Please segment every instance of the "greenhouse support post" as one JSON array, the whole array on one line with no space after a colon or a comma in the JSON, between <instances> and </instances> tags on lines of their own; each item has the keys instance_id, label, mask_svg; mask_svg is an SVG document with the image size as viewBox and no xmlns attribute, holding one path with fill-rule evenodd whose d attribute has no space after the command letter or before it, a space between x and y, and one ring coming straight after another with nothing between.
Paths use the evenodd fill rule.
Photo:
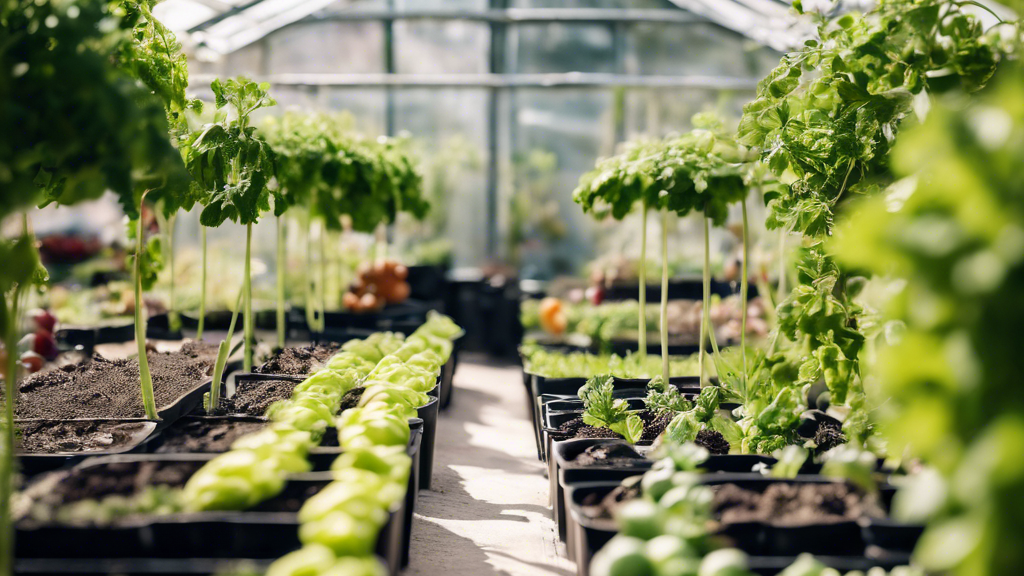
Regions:
<instances>
[{"instance_id":1,"label":"greenhouse support post","mask_svg":"<svg viewBox=\"0 0 1024 576\"><path fill-rule=\"evenodd\" d=\"M670 220L670 213L669 209L662 209L661 249L662 265L660 310L660 332L663 382L667 387L670 378L669 369L668 334L667 314L668 294L668 232Z\"/></svg>"}]
</instances>

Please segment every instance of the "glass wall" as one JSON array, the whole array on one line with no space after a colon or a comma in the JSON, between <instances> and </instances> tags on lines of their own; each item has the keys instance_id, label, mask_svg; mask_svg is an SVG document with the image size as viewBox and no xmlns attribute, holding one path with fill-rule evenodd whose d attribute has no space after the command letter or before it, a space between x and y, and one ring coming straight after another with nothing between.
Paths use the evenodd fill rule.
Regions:
<instances>
[{"instance_id":1,"label":"glass wall","mask_svg":"<svg viewBox=\"0 0 1024 576\"><path fill-rule=\"evenodd\" d=\"M667 1L587 0L377 0L370 2L340 2L277 30L213 63L196 63L193 74L248 75L270 78L282 111L290 106L351 111L357 128L368 133L411 133L422 158L428 186L440 212L424 226L402 225L396 235L444 234L449 240L455 265L476 266L497 260L522 266L523 276L542 278L578 270L603 247L599 239L617 236L591 221L572 202L571 193L580 175L627 138L663 135L689 128L692 114L712 109L735 119L743 103L751 98L753 86L778 60L779 55L734 32L687 13ZM550 8L599 9L592 18L565 18L565 11ZM367 9L388 17L352 17ZM638 16L653 9L667 18ZM394 74L384 87L382 77ZM502 8L522 9L516 14Z\"/></svg>"}]
</instances>

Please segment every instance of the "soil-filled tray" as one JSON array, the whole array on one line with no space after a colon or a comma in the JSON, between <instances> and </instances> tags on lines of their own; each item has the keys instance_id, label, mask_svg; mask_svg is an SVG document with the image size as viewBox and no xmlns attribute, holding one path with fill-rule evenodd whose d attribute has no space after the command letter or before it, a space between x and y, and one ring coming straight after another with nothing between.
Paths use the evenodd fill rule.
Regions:
<instances>
[{"instance_id":1,"label":"soil-filled tray","mask_svg":"<svg viewBox=\"0 0 1024 576\"><path fill-rule=\"evenodd\" d=\"M222 395L216 415L242 415L262 417L273 403L290 398L296 386L305 380L307 376L278 375L247 373L235 373L234 392L230 396ZM199 407L196 414L206 414L205 408Z\"/></svg>"},{"instance_id":2,"label":"soil-filled tray","mask_svg":"<svg viewBox=\"0 0 1024 576\"><path fill-rule=\"evenodd\" d=\"M864 556L865 549L860 524L870 517L884 518L886 513L881 500L850 485L819 476L799 476L794 479L776 479L744 474L706 474L701 482L714 490L711 530L728 543L752 555L767 556L793 556L803 553L834 556ZM573 531L574 558L579 566L587 566L591 556L617 532L611 509L632 496L616 482L585 482L566 486L566 500L570 521L567 530Z\"/></svg>"},{"instance_id":3,"label":"soil-filled tray","mask_svg":"<svg viewBox=\"0 0 1024 576\"><path fill-rule=\"evenodd\" d=\"M340 346L336 343L325 343L285 348L274 354L263 364L252 371L257 374L289 375L294 376L306 376L315 372L326 364L328 360L338 352Z\"/></svg>"},{"instance_id":4,"label":"soil-filled tray","mask_svg":"<svg viewBox=\"0 0 1024 576\"><path fill-rule=\"evenodd\" d=\"M19 384L14 416L19 419L140 418L145 416L141 395L138 363L136 359L111 360L95 354L89 359L54 370L26 377ZM180 352L169 353L149 352L148 357L153 383L154 396L159 416L165 424L188 412L199 403L211 380L209 374L213 361L199 347L186 343Z\"/></svg>"},{"instance_id":5,"label":"soil-filled tray","mask_svg":"<svg viewBox=\"0 0 1024 576\"><path fill-rule=\"evenodd\" d=\"M262 417L242 416L197 416L189 415L183 417L151 439L146 445L147 452L159 454L206 453L219 453L227 451L236 440L245 435L257 432L269 425L268 421Z\"/></svg>"},{"instance_id":6,"label":"soil-filled tray","mask_svg":"<svg viewBox=\"0 0 1024 576\"><path fill-rule=\"evenodd\" d=\"M16 449L20 470L28 476L59 468L89 456L121 454L138 450L156 429L156 422L139 419L98 419L42 420L17 420L15 424L19 444Z\"/></svg>"},{"instance_id":7,"label":"soil-filled tray","mask_svg":"<svg viewBox=\"0 0 1024 576\"><path fill-rule=\"evenodd\" d=\"M543 422L539 398L543 395L560 395L570 397L577 395L580 388L586 384L587 378L578 377L568 378L550 378L534 374L530 374L529 410L533 415L535 429L538 433L538 456L542 461L546 458L544 444L539 433ZM646 387L650 379L619 378L615 377L613 383L615 390L633 390L631 396L643 396L646 392ZM696 377L670 377L670 383L675 386L683 393L700 394L700 379Z\"/></svg>"},{"instance_id":8,"label":"soil-filled tray","mask_svg":"<svg viewBox=\"0 0 1024 576\"><path fill-rule=\"evenodd\" d=\"M552 512L558 526L560 538L566 539L567 535L566 525L565 488L574 484L603 481L619 482L632 476L643 475L655 462L647 458L646 452L621 440L609 439L579 439L554 443L551 461L555 464L553 471L549 471L551 491ZM758 465L772 466L777 460L769 456L753 455L711 455L700 468L707 473L750 473Z\"/></svg>"},{"instance_id":9,"label":"soil-filled tray","mask_svg":"<svg viewBox=\"0 0 1024 576\"><path fill-rule=\"evenodd\" d=\"M72 518L56 517L50 511L56 506L109 497L130 497L151 486L180 487L214 455L136 455L94 458L70 470L56 472L38 479L24 492L31 502L29 511L18 516L15 555L20 558L276 558L299 548L297 512L305 500L318 492L331 481L330 477L297 475L289 479L282 493L246 512L181 512L162 515L128 515L100 525L76 521ZM403 511L399 505L393 510L378 539L378 553L395 566L400 560ZM93 508L87 517L96 518Z\"/></svg>"}]
</instances>

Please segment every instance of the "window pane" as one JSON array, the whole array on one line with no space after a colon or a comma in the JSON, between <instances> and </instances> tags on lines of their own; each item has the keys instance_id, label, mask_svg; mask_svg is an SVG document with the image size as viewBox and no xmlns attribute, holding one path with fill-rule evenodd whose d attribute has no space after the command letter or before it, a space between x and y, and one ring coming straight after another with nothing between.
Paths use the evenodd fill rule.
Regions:
<instances>
[{"instance_id":1,"label":"window pane","mask_svg":"<svg viewBox=\"0 0 1024 576\"><path fill-rule=\"evenodd\" d=\"M288 26L269 35L266 40L268 72L272 74L291 73L380 73L384 72L383 59L383 31L380 23L370 22L345 23L341 22L311 22Z\"/></svg>"},{"instance_id":2,"label":"window pane","mask_svg":"<svg viewBox=\"0 0 1024 576\"><path fill-rule=\"evenodd\" d=\"M395 21L394 28L394 44L396 72L408 74L432 74L487 73L489 66L489 28L487 24L457 21L446 22L425 20Z\"/></svg>"},{"instance_id":3,"label":"window pane","mask_svg":"<svg viewBox=\"0 0 1024 576\"><path fill-rule=\"evenodd\" d=\"M610 73L615 71L614 34L609 26L585 24L526 24L513 27L513 35L517 37L516 64L516 72L528 73L569 72L573 71Z\"/></svg>"}]
</instances>

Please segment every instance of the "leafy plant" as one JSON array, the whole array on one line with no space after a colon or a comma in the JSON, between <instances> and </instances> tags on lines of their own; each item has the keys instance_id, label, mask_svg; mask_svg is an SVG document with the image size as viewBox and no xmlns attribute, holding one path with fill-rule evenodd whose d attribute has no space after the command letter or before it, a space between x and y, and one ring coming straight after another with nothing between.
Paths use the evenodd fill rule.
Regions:
<instances>
[{"instance_id":1,"label":"leafy plant","mask_svg":"<svg viewBox=\"0 0 1024 576\"><path fill-rule=\"evenodd\" d=\"M637 201L642 205L644 226L641 252L640 297L640 354L646 354L645 284L646 238L646 212L651 207L662 210L662 291L661 314L662 377L669 380L667 323L666 318L668 273L667 258L667 236L671 213L683 216L693 211L700 211L705 216L704 315L701 332L700 374L703 379L703 349L709 327L710 291L710 260L708 242L708 219L718 224L722 224L728 215L727 204L744 199L747 192L738 163L744 159L741 151L721 134L721 125L711 116L699 115L693 119L698 128L686 134L657 141L632 142L620 156L600 161L595 169L581 177L580 184L574 192L574 199L586 211L601 217L609 215L619 220L630 212Z\"/></svg>"},{"instance_id":2,"label":"leafy plant","mask_svg":"<svg viewBox=\"0 0 1024 576\"><path fill-rule=\"evenodd\" d=\"M718 413L720 397L720 388L716 386L704 386L692 408L676 415L666 428L664 437L673 444L681 444L694 441L699 431L706 430L718 431L731 447L739 446L743 435L739 426L728 417Z\"/></svg>"},{"instance_id":3,"label":"leafy plant","mask_svg":"<svg viewBox=\"0 0 1024 576\"><path fill-rule=\"evenodd\" d=\"M224 81L217 79L211 83L217 109L226 110L227 114L191 133L182 143L182 155L189 170L203 194L200 220L201 226L218 227L227 220L244 224L246 228L246 247L243 296L244 370L251 371L254 334L254 321L252 311L251 268L252 225L258 220L260 213L270 210L270 193L268 184L275 174L275 153L250 123L250 116L255 110L277 104L267 91L270 86L239 77Z\"/></svg>"},{"instance_id":4,"label":"leafy plant","mask_svg":"<svg viewBox=\"0 0 1024 576\"><path fill-rule=\"evenodd\" d=\"M830 390L832 405L847 410L848 436L862 441L868 430L859 358L864 344L863 311L854 301L863 282L836 264L823 241L832 234L834 220L856 196L873 195L892 180L888 159L891 145L904 123L927 111L927 96L952 89L975 90L987 83L1006 49L997 31L985 31L978 20L964 11L963 4L941 0L883 0L865 14L850 13L819 23L819 39L808 40L802 48L783 57L781 64L759 83L756 99L745 107L736 140L759 151L762 161L788 185L763 195L769 209L768 228L799 232L806 238L798 264L798 284L778 308L778 330L764 356L750 368L760 381L773 380L769 388L775 396L748 403L743 409L750 415L749 438L762 449L771 448L790 434L770 419L755 416L761 408L791 414L802 397L797 389L823 379Z\"/></svg>"},{"instance_id":5,"label":"leafy plant","mask_svg":"<svg viewBox=\"0 0 1024 576\"><path fill-rule=\"evenodd\" d=\"M937 469L926 491L901 492L900 497L933 517L913 556L929 572L981 576L1021 572L1024 561L1018 542L1021 538L1019 493L1024 487L1019 455L1024 439L1024 395L1016 383L1020 372L1020 323L1024 316L1020 287L1024 279L1024 185L1018 171L1024 160L1024 71L1014 62L993 85L971 101L961 97L935 101L925 122L901 135L892 153L892 168L903 179L885 195L862 200L840 224L831 246L843 266L900 279L905 284L889 304L888 319L900 323L871 370L886 401L874 410L891 455L919 457Z\"/></svg>"},{"instance_id":6,"label":"leafy plant","mask_svg":"<svg viewBox=\"0 0 1024 576\"><path fill-rule=\"evenodd\" d=\"M646 409L661 414L673 414L688 410L692 407L692 403L674 386L666 383L661 376L656 376L650 380L647 386L647 395L645 401Z\"/></svg>"},{"instance_id":7,"label":"leafy plant","mask_svg":"<svg viewBox=\"0 0 1024 576\"><path fill-rule=\"evenodd\" d=\"M583 401L584 407L583 419L584 423L591 426L608 428L624 437L629 443L634 444L641 439L643 431L643 422L638 415L629 411L627 402L622 399L613 399L614 381L613 376L596 376L589 379L585 385L578 391L579 398Z\"/></svg>"}]
</instances>

